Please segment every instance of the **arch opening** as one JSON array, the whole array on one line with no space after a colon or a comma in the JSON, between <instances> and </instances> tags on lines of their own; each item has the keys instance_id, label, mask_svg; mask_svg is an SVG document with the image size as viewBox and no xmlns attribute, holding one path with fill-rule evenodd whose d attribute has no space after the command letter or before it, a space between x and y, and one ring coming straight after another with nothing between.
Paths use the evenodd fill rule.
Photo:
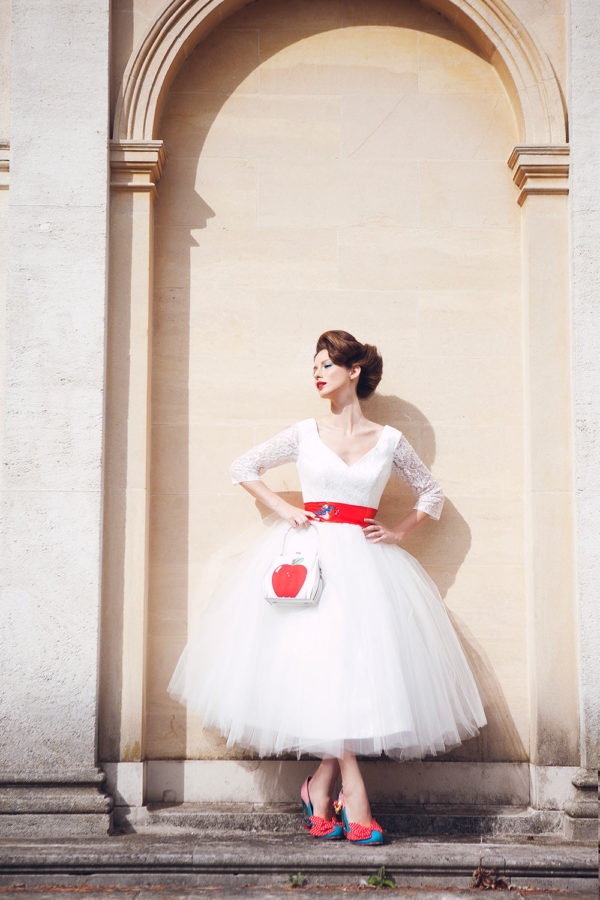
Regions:
<instances>
[{"instance_id":1,"label":"arch opening","mask_svg":"<svg viewBox=\"0 0 600 900\"><path fill-rule=\"evenodd\" d=\"M434 9L464 31L497 70L511 99L520 128L519 142L533 145L564 144L566 140L566 114L559 84L547 56L512 10L500 0L421 0L424 6ZM173 0L153 24L137 51L132 57L125 72L117 103L113 131L114 141L147 141L159 138L158 128L163 100L183 61L209 31L245 5L245 0Z\"/></svg>"}]
</instances>

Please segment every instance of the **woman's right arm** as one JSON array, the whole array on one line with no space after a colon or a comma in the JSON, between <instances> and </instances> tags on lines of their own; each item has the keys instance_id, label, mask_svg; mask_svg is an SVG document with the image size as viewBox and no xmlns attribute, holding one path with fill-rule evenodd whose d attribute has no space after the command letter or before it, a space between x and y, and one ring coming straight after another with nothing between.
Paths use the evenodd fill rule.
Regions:
<instances>
[{"instance_id":1,"label":"woman's right arm","mask_svg":"<svg viewBox=\"0 0 600 900\"><path fill-rule=\"evenodd\" d=\"M298 431L295 425L277 434L272 438L252 448L233 462L230 468L230 473L234 484L239 484L254 497L290 524L294 526L307 524L314 516L303 509L290 504L267 486L261 479L261 475L269 469L297 459L298 451Z\"/></svg>"},{"instance_id":2,"label":"woman's right arm","mask_svg":"<svg viewBox=\"0 0 600 900\"><path fill-rule=\"evenodd\" d=\"M305 525L309 523L311 519L315 518L314 514L306 511L298 507L294 507L273 491L263 482L263 481L259 481L240 482L241 486L254 497L291 525L295 527L301 525Z\"/></svg>"}]
</instances>

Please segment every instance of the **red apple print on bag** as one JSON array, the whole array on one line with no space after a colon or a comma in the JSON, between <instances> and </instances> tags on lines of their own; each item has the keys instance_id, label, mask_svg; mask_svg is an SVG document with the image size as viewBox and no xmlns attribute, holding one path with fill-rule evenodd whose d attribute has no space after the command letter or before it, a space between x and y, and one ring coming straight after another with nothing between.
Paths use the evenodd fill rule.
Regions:
<instances>
[{"instance_id":1,"label":"red apple print on bag","mask_svg":"<svg viewBox=\"0 0 600 900\"><path fill-rule=\"evenodd\" d=\"M305 566L301 564L304 558L298 557L290 564L283 564L279 566L273 571L272 578L272 583L275 594L279 597L296 597L304 583L308 574Z\"/></svg>"}]
</instances>

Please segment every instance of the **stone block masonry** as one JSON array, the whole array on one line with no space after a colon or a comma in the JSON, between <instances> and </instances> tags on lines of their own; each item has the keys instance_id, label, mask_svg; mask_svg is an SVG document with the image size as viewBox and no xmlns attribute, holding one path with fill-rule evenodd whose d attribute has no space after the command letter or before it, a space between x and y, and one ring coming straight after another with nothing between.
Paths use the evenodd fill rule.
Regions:
<instances>
[{"instance_id":1,"label":"stone block masonry","mask_svg":"<svg viewBox=\"0 0 600 900\"><path fill-rule=\"evenodd\" d=\"M4 449L2 582L4 589L0 656L4 667L0 705L0 753L4 802L0 833L51 827L55 834L107 832L110 803L99 790L102 778L96 767L96 714L101 535L104 350L106 275L109 0L14 0L12 5L10 178L8 236Z\"/></svg>"}]
</instances>

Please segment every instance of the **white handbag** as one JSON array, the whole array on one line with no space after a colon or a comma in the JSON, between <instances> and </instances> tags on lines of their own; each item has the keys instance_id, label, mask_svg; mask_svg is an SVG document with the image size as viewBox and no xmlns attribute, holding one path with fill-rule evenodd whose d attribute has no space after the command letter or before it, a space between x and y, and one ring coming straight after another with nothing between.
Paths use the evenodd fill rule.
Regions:
<instances>
[{"instance_id":1,"label":"white handbag","mask_svg":"<svg viewBox=\"0 0 600 900\"><path fill-rule=\"evenodd\" d=\"M316 526L312 525L307 528L297 529L290 527L284 537L281 553L274 559L265 574L264 589L265 599L274 606L298 607L315 606L319 601L323 586L323 578L319 563L316 539L311 548L308 530L313 531L318 534ZM290 532L294 533L294 552L286 549Z\"/></svg>"}]
</instances>

